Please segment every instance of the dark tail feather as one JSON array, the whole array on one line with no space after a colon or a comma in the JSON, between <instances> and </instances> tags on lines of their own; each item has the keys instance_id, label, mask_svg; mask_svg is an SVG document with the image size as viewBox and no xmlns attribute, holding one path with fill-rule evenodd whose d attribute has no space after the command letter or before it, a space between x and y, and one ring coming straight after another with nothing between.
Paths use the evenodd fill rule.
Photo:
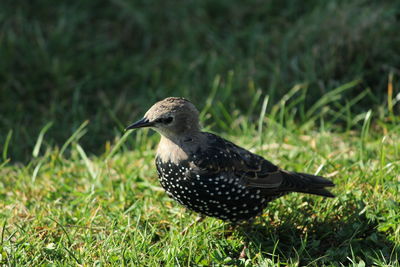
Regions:
<instances>
[{"instance_id":1,"label":"dark tail feather","mask_svg":"<svg viewBox=\"0 0 400 267\"><path fill-rule=\"evenodd\" d=\"M282 171L284 180L283 182L283 186L287 187L288 191L300 192L328 197L336 197L332 193L328 191L325 187L333 187L334 183L326 178L303 173L290 172Z\"/></svg>"}]
</instances>

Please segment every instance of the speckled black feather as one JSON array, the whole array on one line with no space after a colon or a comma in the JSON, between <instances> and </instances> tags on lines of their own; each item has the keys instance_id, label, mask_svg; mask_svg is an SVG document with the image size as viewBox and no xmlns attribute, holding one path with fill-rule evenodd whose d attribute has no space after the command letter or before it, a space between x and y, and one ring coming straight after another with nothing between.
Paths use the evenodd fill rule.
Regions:
<instances>
[{"instance_id":1,"label":"speckled black feather","mask_svg":"<svg viewBox=\"0 0 400 267\"><path fill-rule=\"evenodd\" d=\"M177 163L169 161L165 163L157 156L156 163L161 185L166 190L167 194L189 209L205 215L235 222L250 219L260 214L270 201L291 192L301 192L333 197L331 193L323 188L334 185L330 181L322 177L306 174L283 171L269 161L238 146L222 138L210 133L200 133L205 135L207 147L198 149L188 154L188 158Z\"/></svg>"}]
</instances>

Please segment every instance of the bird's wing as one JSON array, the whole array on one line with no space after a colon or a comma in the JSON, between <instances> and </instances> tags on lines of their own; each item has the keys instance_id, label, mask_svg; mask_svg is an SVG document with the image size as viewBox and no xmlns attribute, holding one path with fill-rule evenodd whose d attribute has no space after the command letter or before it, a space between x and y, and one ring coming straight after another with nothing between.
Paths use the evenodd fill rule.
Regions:
<instances>
[{"instance_id":1,"label":"bird's wing","mask_svg":"<svg viewBox=\"0 0 400 267\"><path fill-rule=\"evenodd\" d=\"M200 172L209 173L216 173L223 172L232 174L230 178L240 178L242 183L247 186L268 189L276 189L281 185L283 178L281 173L278 167L263 158L244 149L222 138L210 133L206 133L207 146L200 152L199 156L192 158L192 160L198 168Z\"/></svg>"}]
</instances>

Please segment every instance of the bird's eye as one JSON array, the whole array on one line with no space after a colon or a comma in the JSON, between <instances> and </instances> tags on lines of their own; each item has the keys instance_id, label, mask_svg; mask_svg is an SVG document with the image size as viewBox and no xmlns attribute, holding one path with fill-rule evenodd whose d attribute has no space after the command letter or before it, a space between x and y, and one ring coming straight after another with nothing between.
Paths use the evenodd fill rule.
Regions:
<instances>
[{"instance_id":1,"label":"bird's eye","mask_svg":"<svg viewBox=\"0 0 400 267\"><path fill-rule=\"evenodd\" d=\"M173 121L173 117L168 117L164 119L164 123L167 124L171 123Z\"/></svg>"},{"instance_id":2,"label":"bird's eye","mask_svg":"<svg viewBox=\"0 0 400 267\"><path fill-rule=\"evenodd\" d=\"M173 117L169 117L165 118L160 118L155 121L158 123L168 124L171 123L173 121Z\"/></svg>"}]
</instances>

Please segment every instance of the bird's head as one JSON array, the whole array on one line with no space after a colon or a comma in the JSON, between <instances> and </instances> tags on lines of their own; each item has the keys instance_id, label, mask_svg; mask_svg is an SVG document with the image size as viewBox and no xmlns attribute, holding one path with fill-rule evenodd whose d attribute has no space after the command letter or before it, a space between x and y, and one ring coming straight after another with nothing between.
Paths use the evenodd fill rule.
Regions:
<instances>
[{"instance_id":1,"label":"bird's head","mask_svg":"<svg viewBox=\"0 0 400 267\"><path fill-rule=\"evenodd\" d=\"M190 135L191 133L195 133L199 131L199 113L195 106L189 101L183 98L177 97L169 97L156 103L147 111L142 119L127 127L126 130L145 127L150 127L158 132L162 135L173 140L176 137Z\"/></svg>"}]
</instances>

